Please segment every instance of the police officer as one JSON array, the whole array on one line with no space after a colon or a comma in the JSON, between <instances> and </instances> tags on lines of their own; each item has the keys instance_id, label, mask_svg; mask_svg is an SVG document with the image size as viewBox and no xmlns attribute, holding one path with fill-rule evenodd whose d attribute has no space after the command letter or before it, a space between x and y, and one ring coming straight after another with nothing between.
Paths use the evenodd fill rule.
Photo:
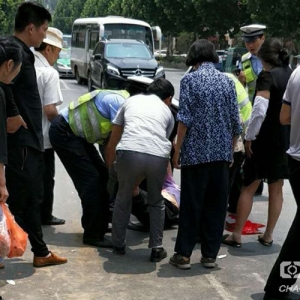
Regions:
<instances>
[{"instance_id":1,"label":"police officer","mask_svg":"<svg viewBox=\"0 0 300 300\"><path fill-rule=\"evenodd\" d=\"M119 108L130 95L126 90L96 90L80 97L75 101L71 102L68 107L62 110L58 116L52 121L49 132L50 141L55 151L61 160L72 180L80 198L83 211L81 221L84 230L83 239L83 244L99 247L108 248L112 247L111 241L105 238L104 236L108 228L109 206L109 195L106 189L109 175L107 168L94 145L96 143L104 145L112 129L112 122Z\"/></svg>"},{"instance_id":2,"label":"police officer","mask_svg":"<svg viewBox=\"0 0 300 300\"><path fill-rule=\"evenodd\" d=\"M253 102L255 94L256 82L258 75L262 71L263 67L261 62L256 55L260 47L263 43L265 39L264 33L265 25L256 24L252 24L239 28L243 32L242 36L245 42L245 46L249 52L243 55L241 61L240 67L241 71L238 78L243 85L247 88L250 100ZM263 183L261 183L256 192L255 195L261 195L263 190Z\"/></svg>"},{"instance_id":3,"label":"police officer","mask_svg":"<svg viewBox=\"0 0 300 300\"><path fill-rule=\"evenodd\" d=\"M230 169L229 174L229 188L228 209L228 213L225 225L226 229L231 229L235 222L235 218L231 218L236 214L237 205L243 184L243 172L242 167L244 160L245 152L242 135L238 139L238 140L234 149L234 162ZM247 92L241 83L233 74L229 73L224 73L234 81L237 95L238 106L239 110L241 123L243 128L243 136L246 132L246 130L250 120L252 109L252 105Z\"/></svg>"},{"instance_id":4,"label":"police officer","mask_svg":"<svg viewBox=\"0 0 300 300\"><path fill-rule=\"evenodd\" d=\"M250 99L253 102L254 98L257 75L262 71L262 64L256 55L261 46L265 39L264 34L264 29L267 27L263 25L253 24L252 25L244 26L240 28L243 33L242 36L245 43L245 46L249 52L243 55L241 60L240 67L241 71L238 78L247 88Z\"/></svg>"}]
</instances>

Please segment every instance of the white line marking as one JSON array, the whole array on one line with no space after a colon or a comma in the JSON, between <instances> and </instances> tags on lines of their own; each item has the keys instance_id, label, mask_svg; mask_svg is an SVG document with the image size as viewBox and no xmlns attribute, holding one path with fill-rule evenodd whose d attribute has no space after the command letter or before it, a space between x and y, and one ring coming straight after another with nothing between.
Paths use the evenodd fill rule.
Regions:
<instances>
[{"instance_id":1,"label":"white line marking","mask_svg":"<svg viewBox=\"0 0 300 300\"><path fill-rule=\"evenodd\" d=\"M67 84L64 80L60 80L60 82L64 87L60 89L65 90L70 90L69 86Z\"/></svg>"},{"instance_id":2,"label":"white line marking","mask_svg":"<svg viewBox=\"0 0 300 300\"><path fill-rule=\"evenodd\" d=\"M254 276L257 280L258 281L264 285L266 284L266 281L257 273L253 273Z\"/></svg>"},{"instance_id":3,"label":"white line marking","mask_svg":"<svg viewBox=\"0 0 300 300\"><path fill-rule=\"evenodd\" d=\"M205 275L205 276L208 280L213 288L215 289L222 299L227 300L233 300L238 299L232 295L228 292L227 292L220 282L216 279L214 275L210 274Z\"/></svg>"}]
</instances>

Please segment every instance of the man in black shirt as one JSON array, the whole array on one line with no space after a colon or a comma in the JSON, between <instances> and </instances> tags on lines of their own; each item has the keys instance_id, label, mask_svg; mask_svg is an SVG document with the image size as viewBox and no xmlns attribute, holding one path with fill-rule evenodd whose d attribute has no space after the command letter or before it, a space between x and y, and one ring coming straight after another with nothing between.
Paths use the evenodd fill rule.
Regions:
<instances>
[{"instance_id":1,"label":"man in black shirt","mask_svg":"<svg viewBox=\"0 0 300 300\"><path fill-rule=\"evenodd\" d=\"M41 102L38 90L35 70L34 65L34 56L29 47L39 47L46 35L48 24L51 20L51 15L42 5L30 1L21 3L18 9L15 18L14 38L21 44L23 51L23 61L20 73L11 85L4 88L6 94L8 106L8 117L7 121L8 139L8 164L6 168L6 174L7 186L10 196L7 202L17 222L28 234L34 256L34 267L40 267L66 263L68 259L60 257L49 251L44 241L41 226L40 206L43 198L43 159L42 112Z\"/></svg>"}]
</instances>

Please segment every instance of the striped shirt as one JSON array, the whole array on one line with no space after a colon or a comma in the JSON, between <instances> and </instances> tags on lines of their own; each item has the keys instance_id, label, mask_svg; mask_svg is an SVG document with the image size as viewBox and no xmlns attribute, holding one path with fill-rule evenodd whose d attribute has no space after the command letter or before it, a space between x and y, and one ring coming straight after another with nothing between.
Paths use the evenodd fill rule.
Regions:
<instances>
[{"instance_id":1,"label":"striped shirt","mask_svg":"<svg viewBox=\"0 0 300 300\"><path fill-rule=\"evenodd\" d=\"M127 99L118 112L115 119L113 120L113 124L124 126L122 137L117 147L117 150L121 150L134 151L161 157L169 158L172 145L168 139L174 127L174 119L168 106L158 97L154 95L137 95Z\"/></svg>"}]
</instances>

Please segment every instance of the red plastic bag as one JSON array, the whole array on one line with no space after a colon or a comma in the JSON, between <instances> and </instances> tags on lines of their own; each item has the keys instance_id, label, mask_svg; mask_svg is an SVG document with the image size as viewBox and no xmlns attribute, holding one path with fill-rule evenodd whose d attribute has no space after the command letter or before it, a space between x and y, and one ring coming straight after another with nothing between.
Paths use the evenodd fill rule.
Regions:
<instances>
[{"instance_id":1,"label":"red plastic bag","mask_svg":"<svg viewBox=\"0 0 300 300\"><path fill-rule=\"evenodd\" d=\"M242 231L242 235L260 234L261 233L260 228L265 227L265 225L258 223L251 222L250 220L247 220L244 226ZM230 214L229 217L230 218L226 221L225 228L228 231L233 232L235 228L235 222L236 218L235 215Z\"/></svg>"},{"instance_id":2,"label":"red plastic bag","mask_svg":"<svg viewBox=\"0 0 300 300\"><path fill-rule=\"evenodd\" d=\"M2 257L3 258L7 256L10 251L10 246L11 242L10 241L10 237L7 228L6 222L6 218L3 212L2 207L1 205L0 207L0 257Z\"/></svg>"},{"instance_id":3,"label":"red plastic bag","mask_svg":"<svg viewBox=\"0 0 300 300\"><path fill-rule=\"evenodd\" d=\"M2 204L2 208L6 218L6 221L7 229L9 233L11 241L10 250L10 251L7 256L8 257L10 258L15 257L19 257L23 255L26 249L27 243L28 234L19 226L15 220L14 216L11 213L7 205L3 203Z\"/></svg>"}]
</instances>

